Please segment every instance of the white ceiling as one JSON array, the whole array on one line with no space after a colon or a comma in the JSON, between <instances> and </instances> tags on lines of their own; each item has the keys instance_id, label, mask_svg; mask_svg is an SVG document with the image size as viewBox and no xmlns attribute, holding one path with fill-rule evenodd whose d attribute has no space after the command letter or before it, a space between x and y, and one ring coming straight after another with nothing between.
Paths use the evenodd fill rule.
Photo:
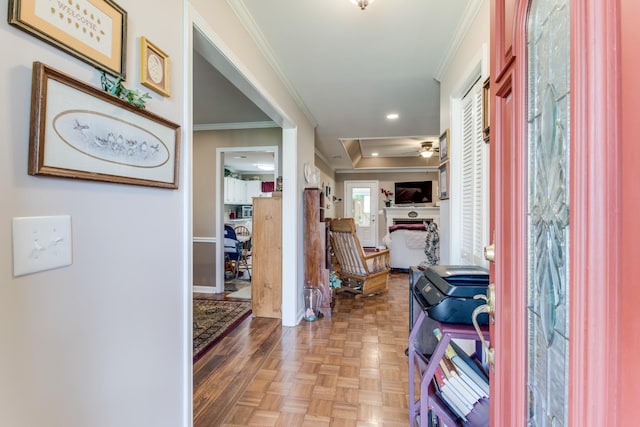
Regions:
<instances>
[{"instance_id":1,"label":"white ceiling","mask_svg":"<svg viewBox=\"0 0 640 427\"><path fill-rule=\"evenodd\" d=\"M316 150L335 170L347 170L360 167L358 159L366 159L374 151L379 152L377 167L382 169L385 163L379 159L406 156L424 166L437 166L437 155L430 161L418 159L417 153L423 141L438 142L440 114L439 78L466 27L477 10L481 0L375 0L364 12L347 0L228 0L244 24L256 39L309 119L316 125ZM194 35L195 51L203 54L194 54L194 128L232 127L244 122L263 126L271 120L220 73L210 66L211 61L201 40ZM399 119L391 121L385 118L388 113L399 113ZM354 147L359 148L358 156L354 155Z\"/></svg>"}]
</instances>

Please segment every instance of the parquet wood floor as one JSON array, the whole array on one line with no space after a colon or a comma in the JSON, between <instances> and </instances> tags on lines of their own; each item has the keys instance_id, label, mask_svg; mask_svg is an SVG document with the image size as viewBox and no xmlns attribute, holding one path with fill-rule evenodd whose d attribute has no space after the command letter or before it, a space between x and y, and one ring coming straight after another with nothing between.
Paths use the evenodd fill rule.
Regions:
<instances>
[{"instance_id":1,"label":"parquet wood floor","mask_svg":"<svg viewBox=\"0 0 640 427\"><path fill-rule=\"evenodd\" d=\"M409 297L408 274L393 273L389 275L388 294L357 299L347 294L339 294L331 316L312 322L303 321L294 328L281 327L278 319L249 318L214 347L194 365L194 427L268 426L341 427L407 426L409 422L408 411L408 360L405 355L408 339Z\"/></svg>"}]
</instances>

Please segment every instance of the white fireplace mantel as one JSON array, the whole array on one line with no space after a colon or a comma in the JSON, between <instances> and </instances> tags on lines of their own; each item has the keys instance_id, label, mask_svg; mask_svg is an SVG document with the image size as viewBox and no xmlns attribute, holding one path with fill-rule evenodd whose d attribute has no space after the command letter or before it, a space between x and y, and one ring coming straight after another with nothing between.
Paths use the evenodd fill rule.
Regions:
<instances>
[{"instance_id":1,"label":"white fireplace mantel","mask_svg":"<svg viewBox=\"0 0 640 427\"><path fill-rule=\"evenodd\" d=\"M392 207L388 207L384 208L387 227L394 225L399 221L414 221L419 222L433 221L439 226L439 215L440 217L439 207L433 207L401 206L403 207L396 206Z\"/></svg>"}]
</instances>

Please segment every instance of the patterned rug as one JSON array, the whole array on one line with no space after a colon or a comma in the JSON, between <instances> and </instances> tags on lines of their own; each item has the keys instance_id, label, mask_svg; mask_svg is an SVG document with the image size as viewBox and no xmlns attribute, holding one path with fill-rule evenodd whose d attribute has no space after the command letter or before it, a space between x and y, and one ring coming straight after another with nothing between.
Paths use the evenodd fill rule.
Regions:
<instances>
[{"instance_id":1,"label":"patterned rug","mask_svg":"<svg viewBox=\"0 0 640 427\"><path fill-rule=\"evenodd\" d=\"M230 332L251 313L251 302L245 301L224 301L205 299L193 299L193 362L197 360L216 343Z\"/></svg>"}]
</instances>

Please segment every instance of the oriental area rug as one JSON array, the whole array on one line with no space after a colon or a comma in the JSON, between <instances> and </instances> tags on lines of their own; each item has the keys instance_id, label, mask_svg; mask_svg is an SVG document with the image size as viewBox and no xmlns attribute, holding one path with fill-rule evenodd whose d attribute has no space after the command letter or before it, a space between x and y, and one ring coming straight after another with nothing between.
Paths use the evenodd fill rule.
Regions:
<instances>
[{"instance_id":1,"label":"oriental area rug","mask_svg":"<svg viewBox=\"0 0 640 427\"><path fill-rule=\"evenodd\" d=\"M203 299L193 299L193 360L194 362L206 353L212 346L229 333L246 318L251 314L251 302L247 301L234 301Z\"/></svg>"}]
</instances>

